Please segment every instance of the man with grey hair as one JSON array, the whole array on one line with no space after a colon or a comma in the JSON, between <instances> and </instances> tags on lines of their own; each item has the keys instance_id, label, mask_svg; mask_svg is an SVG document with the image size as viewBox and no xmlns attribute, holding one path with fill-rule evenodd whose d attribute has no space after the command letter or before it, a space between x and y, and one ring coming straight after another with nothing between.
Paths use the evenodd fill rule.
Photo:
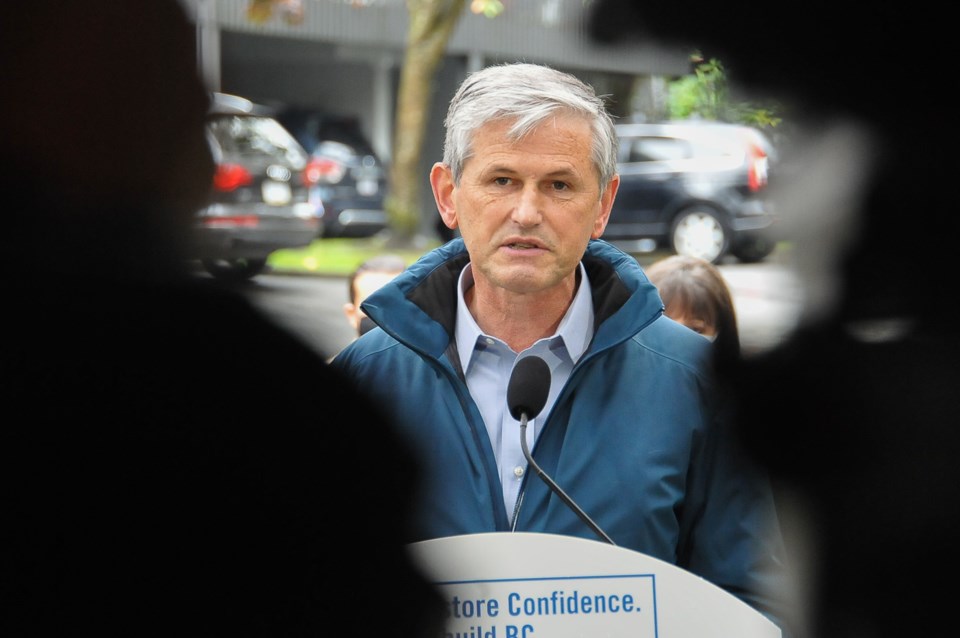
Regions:
<instances>
[{"instance_id":1,"label":"man with grey hair","mask_svg":"<svg viewBox=\"0 0 960 638\"><path fill-rule=\"evenodd\" d=\"M420 539L510 530L600 538L685 568L722 587L774 618L779 617L777 588L782 578L781 541L769 484L745 464L722 427L710 377L710 341L665 317L659 296L634 258L601 240L620 181L616 171L617 142L611 118L594 90L569 74L531 63L492 66L469 75L449 104L443 162L433 165L429 179L444 224L462 235L434 250L366 299L362 308L378 326L344 349L333 361L379 401L419 452L427 476L415 523ZM531 356L544 360L550 371L544 406L522 429L507 401L509 380L517 363ZM531 450L537 465L584 511L585 517L568 507L546 482L530 475L525 452Z\"/></svg>"}]
</instances>

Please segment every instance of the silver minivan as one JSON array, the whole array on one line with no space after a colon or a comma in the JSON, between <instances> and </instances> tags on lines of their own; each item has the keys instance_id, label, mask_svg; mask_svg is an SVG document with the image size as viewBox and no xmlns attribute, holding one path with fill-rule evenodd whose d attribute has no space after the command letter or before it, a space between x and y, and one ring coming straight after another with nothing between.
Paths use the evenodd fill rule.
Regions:
<instances>
[{"instance_id":1,"label":"silver minivan","mask_svg":"<svg viewBox=\"0 0 960 638\"><path fill-rule=\"evenodd\" d=\"M746 126L713 122L681 121L660 123L625 123L616 125L620 146L618 167L621 183L603 238L632 252L647 252L660 249L703 258L717 264L730 254L743 262L760 262L776 248L776 217L768 189L771 165L776 156L774 147L759 130Z\"/></svg>"}]
</instances>

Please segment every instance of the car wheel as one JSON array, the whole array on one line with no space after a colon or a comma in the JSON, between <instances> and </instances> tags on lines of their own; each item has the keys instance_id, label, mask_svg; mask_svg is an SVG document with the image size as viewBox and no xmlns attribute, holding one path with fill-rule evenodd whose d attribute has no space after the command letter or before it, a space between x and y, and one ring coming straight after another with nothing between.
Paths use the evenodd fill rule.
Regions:
<instances>
[{"instance_id":1,"label":"car wheel","mask_svg":"<svg viewBox=\"0 0 960 638\"><path fill-rule=\"evenodd\" d=\"M769 239L761 237L754 237L745 240L731 251L734 256L740 261L744 263L757 263L762 261L773 252L776 246L775 242Z\"/></svg>"},{"instance_id":2,"label":"car wheel","mask_svg":"<svg viewBox=\"0 0 960 638\"><path fill-rule=\"evenodd\" d=\"M724 224L716 212L708 208L694 208L681 212L675 219L671 233L672 248L677 254L698 257L717 264L727 251L729 242L729 235Z\"/></svg>"},{"instance_id":3,"label":"car wheel","mask_svg":"<svg viewBox=\"0 0 960 638\"><path fill-rule=\"evenodd\" d=\"M205 269L215 278L226 281L240 281L249 279L260 273L266 268L267 258L240 258L238 259L203 259L202 263Z\"/></svg>"}]
</instances>

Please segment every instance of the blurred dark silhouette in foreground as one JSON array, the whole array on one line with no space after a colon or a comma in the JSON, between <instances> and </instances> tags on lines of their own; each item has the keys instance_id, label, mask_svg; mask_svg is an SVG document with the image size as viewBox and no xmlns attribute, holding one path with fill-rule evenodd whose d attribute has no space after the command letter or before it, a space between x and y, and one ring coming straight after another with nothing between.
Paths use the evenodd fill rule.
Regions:
<instances>
[{"instance_id":1,"label":"blurred dark silhouette in foreground","mask_svg":"<svg viewBox=\"0 0 960 638\"><path fill-rule=\"evenodd\" d=\"M598 43L649 36L663 43L688 45L722 61L740 88L783 101L806 133L793 141L810 151L780 196L794 240L793 254L811 301L797 331L781 346L761 356L730 363L724 373L738 402L740 431L749 449L772 471L784 508L784 527L798 578L798 625L815 638L941 635L954 624L953 588L946 584L957 573L960 532L960 337L949 306L955 284L956 199L953 188L955 105L935 93L946 81L954 25L929 3L880 3L863 10L838 12L825 3L778 5L774 21L762 7L750 2L636 3L629 0L599 0L593 4L591 32Z\"/></svg>"},{"instance_id":2,"label":"blurred dark silhouette in foreground","mask_svg":"<svg viewBox=\"0 0 960 638\"><path fill-rule=\"evenodd\" d=\"M5 63L1 123L5 152L0 165L6 224L2 238L4 333L2 357L4 423L0 437L0 599L0 634L7 636L318 636L346 623L356 633L435 637L442 626L440 599L406 555L406 513L420 470L385 420L313 350L266 319L241 298L194 279L182 256L193 213L206 197L213 169L202 126L209 99L195 72L194 33L177 2L164 0L42 0L5 6L0 37ZM361 472L374 487L358 495L355 486Z\"/></svg>"}]
</instances>

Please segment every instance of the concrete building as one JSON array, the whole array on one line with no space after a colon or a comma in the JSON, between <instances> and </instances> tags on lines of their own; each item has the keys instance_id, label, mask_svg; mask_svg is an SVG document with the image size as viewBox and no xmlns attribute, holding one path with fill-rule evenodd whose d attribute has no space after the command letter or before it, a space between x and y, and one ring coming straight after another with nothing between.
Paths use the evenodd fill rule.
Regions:
<instances>
[{"instance_id":1,"label":"concrete building","mask_svg":"<svg viewBox=\"0 0 960 638\"><path fill-rule=\"evenodd\" d=\"M288 24L278 13L265 24L255 24L246 15L250 0L183 0L197 22L203 72L211 89L236 93L264 103L305 106L332 113L357 116L377 151L390 158L394 99L403 57L409 19L405 0L302 0L304 19L301 24ZM658 97L641 87L652 79L681 75L690 71L689 52L663 47L654 42L639 42L633 47L599 48L590 42L585 31L586 3L582 0L516 0L505 2L505 12L493 19L466 10L448 46L446 56L438 72L432 111L439 122L456 87L468 71L501 61L543 62L572 72L596 87L599 92L620 95L625 87L640 83L642 99L656 104ZM619 105L624 113L632 109L632 105Z\"/></svg>"}]
</instances>

